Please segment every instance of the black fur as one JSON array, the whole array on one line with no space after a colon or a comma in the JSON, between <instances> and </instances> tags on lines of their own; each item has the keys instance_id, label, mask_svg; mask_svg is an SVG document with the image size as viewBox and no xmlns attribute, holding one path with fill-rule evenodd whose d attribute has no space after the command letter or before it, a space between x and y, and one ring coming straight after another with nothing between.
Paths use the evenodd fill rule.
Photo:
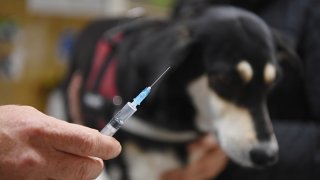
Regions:
<instances>
[{"instance_id":1,"label":"black fur","mask_svg":"<svg viewBox=\"0 0 320 180\"><path fill-rule=\"evenodd\" d=\"M308 104L305 100L306 96L304 88L305 82L304 71L303 73L304 66L300 58L295 50L295 44L293 39L279 29L270 26L276 48L276 58L279 64L281 76L279 76L277 85L268 97L268 107L271 118L279 120L284 119L293 119L298 120L311 118L310 115ZM271 6L277 2L274 0L265 1L257 0L177 0L171 14L171 18L176 19L182 19L200 16L210 8L221 5L230 5L243 8L257 14L257 15L262 14Z\"/></svg>"},{"instance_id":2,"label":"black fur","mask_svg":"<svg viewBox=\"0 0 320 180\"><path fill-rule=\"evenodd\" d=\"M256 16L240 9L229 7L216 7L208 10L200 16L179 20L168 21L151 19L139 19L135 20L123 19L100 21L93 24L80 37L76 47L74 57L82 63L81 70L85 82L91 65L95 44L106 32L112 33L119 31L124 32L125 39L117 47L116 56L118 60L117 77L117 87L124 102L131 101L134 96L146 86L151 84L155 79L166 67L171 66L172 68L153 90L151 94L139 108L135 116L158 127L176 131L197 130L194 120L196 112L190 96L187 91L187 87L191 82L202 75L207 75L209 79L208 86L224 99L238 106L249 109L253 117L258 140L269 140L273 132L268 126L266 99L268 93L273 85L264 84L262 74L265 65L268 61L277 67L276 54L272 34L268 27ZM129 139L136 141L140 145L153 144L149 147L175 148L184 156L183 150L184 144L172 144L164 142L155 142L145 137L140 137L120 131L116 136L123 142ZM234 67L242 59L247 60L252 66L256 74L249 84L243 82ZM185 161L187 157L183 156L180 160ZM82 95L86 93L83 87ZM107 118L112 117L109 112Z\"/></svg>"}]
</instances>

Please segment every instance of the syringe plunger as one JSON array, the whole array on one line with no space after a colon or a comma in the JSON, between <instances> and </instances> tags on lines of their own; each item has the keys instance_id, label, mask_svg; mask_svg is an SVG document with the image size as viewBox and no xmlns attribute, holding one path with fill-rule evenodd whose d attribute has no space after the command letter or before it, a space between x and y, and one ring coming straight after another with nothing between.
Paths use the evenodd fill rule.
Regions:
<instances>
[{"instance_id":1,"label":"syringe plunger","mask_svg":"<svg viewBox=\"0 0 320 180\"><path fill-rule=\"evenodd\" d=\"M124 124L126 120L130 118L136 111L137 110L135 105L134 105L130 102L128 102L111 120L110 121L101 131L102 134L110 136L113 136L118 129Z\"/></svg>"}]
</instances>

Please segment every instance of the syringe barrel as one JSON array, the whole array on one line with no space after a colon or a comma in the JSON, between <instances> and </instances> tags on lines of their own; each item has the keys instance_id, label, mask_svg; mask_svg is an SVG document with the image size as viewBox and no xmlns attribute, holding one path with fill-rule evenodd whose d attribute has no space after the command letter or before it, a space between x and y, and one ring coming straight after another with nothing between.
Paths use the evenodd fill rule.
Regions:
<instances>
[{"instance_id":1,"label":"syringe barrel","mask_svg":"<svg viewBox=\"0 0 320 180\"><path fill-rule=\"evenodd\" d=\"M113 136L116 132L125 122L128 119L135 113L137 109L136 108L132 103L128 102L111 120L110 121L101 131L102 134L110 136Z\"/></svg>"}]
</instances>

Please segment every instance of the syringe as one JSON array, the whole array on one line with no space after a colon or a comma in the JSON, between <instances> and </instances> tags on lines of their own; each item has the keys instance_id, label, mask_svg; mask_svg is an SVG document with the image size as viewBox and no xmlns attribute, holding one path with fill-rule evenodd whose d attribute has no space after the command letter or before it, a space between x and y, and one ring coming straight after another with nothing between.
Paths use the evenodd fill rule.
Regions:
<instances>
[{"instance_id":1,"label":"syringe","mask_svg":"<svg viewBox=\"0 0 320 180\"><path fill-rule=\"evenodd\" d=\"M147 87L139 93L139 95L134 98L133 101L134 102L127 102L125 106L113 117L110 121L101 131L102 134L110 136L113 136L117 131L126 121L128 119L136 112L137 108L136 108L148 95L151 91L152 86L171 68L169 66L152 84L152 85Z\"/></svg>"}]
</instances>

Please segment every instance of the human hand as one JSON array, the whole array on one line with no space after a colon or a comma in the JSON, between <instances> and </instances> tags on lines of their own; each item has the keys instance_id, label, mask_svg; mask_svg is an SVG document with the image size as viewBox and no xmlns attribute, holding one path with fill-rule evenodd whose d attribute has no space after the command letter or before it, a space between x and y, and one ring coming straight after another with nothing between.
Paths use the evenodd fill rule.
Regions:
<instances>
[{"instance_id":1,"label":"human hand","mask_svg":"<svg viewBox=\"0 0 320 180\"><path fill-rule=\"evenodd\" d=\"M74 179L78 180L83 179L93 179L99 175L103 168L103 163L102 159L108 159L113 158L119 154L121 150L121 146L114 138L103 135L96 130L79 125L68 123L43 114L32 107L24 106L7 105L5 106L0 106L0 179L4 180L9 179L30 179L34 180L41 179Z\"/></svg>"},{"instance_id":2,"label":"human hand","mask_svg":"<svg viewBox=\"0 0 320 180\"><path fill-rule=\"evenodd\" d=\"M162 175L161 179L166 180L174 180L178 179L183 180L200 180L213 178L219 175L223 171L227 164L228 160L227 156L225 154L219 146L214 138L210 135L206 135L188 146L188 151L190 155L190 161L188 165L184 167L177 169L171 170L166 172Z\"/></svg>"}]
</instances>

